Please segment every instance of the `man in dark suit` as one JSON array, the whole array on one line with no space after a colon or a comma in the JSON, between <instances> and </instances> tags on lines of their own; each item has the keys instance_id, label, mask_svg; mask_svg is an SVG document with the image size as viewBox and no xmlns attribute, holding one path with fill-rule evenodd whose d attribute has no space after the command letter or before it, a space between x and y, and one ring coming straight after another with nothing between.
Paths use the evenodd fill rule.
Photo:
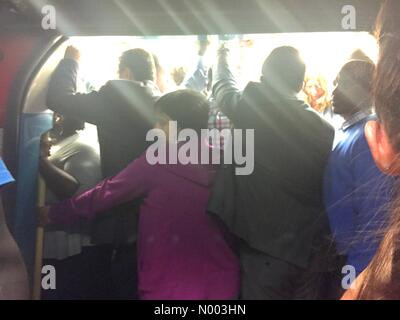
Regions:
<instances>
[{"instance_id":1,"label":"man in dark suit","mask_svg":"<svg viewBox=\"0 0 400 320\"><path fill-rule=\"evenodd\" d=\"M322 258L320 253L329 231L327 218L323 208L322 195L322 182L324 169L331 149L335 131L302 101L296 97L302 88L305 74L305 64L301 59L297 50L291 47L282 47L274 50L264 63L260 83L249 83L243 92L239 92L227 62L228 50L224 48L220 50L213 93L222 112L228 116L236 129L254 129L254 172L249 175L237 175L228 166L223 166L216 181L208 210L219 216L239 242L238 250L241 258L242 274L242 299L310 299L322 297L324 266L317 258Z\"/></svg>"},{"instance_id":2,"label":"man in dark suit","mask_svg":"<svg viewBox=\"0 0 400 320\"><path fill-rule=\"evenodd\" d=\"M108 81L100 90L85 94L76 93L76 84L80 53L76 48L70 46L66 50L65 56L56 69L49 84L47 102L50 109L63 115L97 125L103 179L116 174L124 168L134 159L147 149L146 134L155 124L154 103L160 94L155 82L155 67L152 55L142 49L134 49L124 52L120 58L119 71L120 80ZM99 256L99 263L111 263L113 272L113 281L116 287L117 293L110 293L110 298L136 298L136 255L137 215L131 206L139 208L139 201L113 209L97 218L94 222L91 236L93 243L103 247Z\"/></svg>"}]
</instances>

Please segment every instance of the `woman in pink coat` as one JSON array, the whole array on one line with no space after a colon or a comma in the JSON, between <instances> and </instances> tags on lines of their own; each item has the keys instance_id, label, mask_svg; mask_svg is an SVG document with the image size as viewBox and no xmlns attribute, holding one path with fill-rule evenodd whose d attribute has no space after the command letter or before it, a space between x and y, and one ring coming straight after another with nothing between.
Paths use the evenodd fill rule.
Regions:
<instances>
[{"instance_id":1,"label":"woman in pink coat","mask_svg":"<svg viewBox=\"0 0 400 320\"><path fill-rule=\"evenodd\" d=\"M119 174L98 184L97 186L81 195L41 211L42 224L72 224L81 218L92 219L96 214L125 202L138 198L142 199L140 214L138 247L139 293L141 299L236 299L239 294L239 264L236 256L226 241L223 233L214 219L205 212L216 168L212 165L196 164L149 164L145 153ZM165 95L157 102L156 107L160 119L157 126L165 131L170 121L177 121L178 131L182 129L192 129L199 133L201 129L206 129L208 124L208 102L201 94L187 90L182 90Z\"/></svg>"}]
</instances>

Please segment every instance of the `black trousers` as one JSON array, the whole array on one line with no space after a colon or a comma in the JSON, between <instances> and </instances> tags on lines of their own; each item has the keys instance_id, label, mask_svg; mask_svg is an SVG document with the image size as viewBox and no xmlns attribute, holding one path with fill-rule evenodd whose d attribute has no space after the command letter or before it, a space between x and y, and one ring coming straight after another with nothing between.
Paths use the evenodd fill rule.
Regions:
<instances>
[{"instance_id":1,"label":"black trousers","mask_svg":"<svg viewBox=\"0 0 400 320\"><path fill-rule=\"evenodd\" d=\"M81 254L73 256L63 260L45 259L42 263L49 265L53 265L56 270L56 290L42 290L42 300L66 300L119 299L123 300L132 299L137 299L137 263L136 242L135 244L122 246L117 249L112 245L102 245L87 247L84 248Z\"/></svg>"},{"instance_id":2,"label":"black trousers","mask_svg":"<svg viewBox=\"0 0 400 320\"><path fill-rule=\"evenodd\" d=\"M111 277L114 289L115 298L122 300L134 300L138 299L138 287L137 264L137 244L135 243L131 245L123 245L118 248L113 250L113 253L111 261Z\"/></svg>"},{"instance_id":3,"label":"black trousers","mask_svg":"<svg viewBox=\"0 0 400 320\"><path fill-rule=\"evenodd\" d=\"M245 245L239 246L239 252L241 264L241 300L310 300L323 299L325 290L326 280L326 273L310 272L306 270L253 249Z\"/></svg>"},{"instance_id":4,"label":"black trousers","mask_svg":"<svg viewBox=\"0 0 400 320\"><path fill-rule=\"evenodd\" d=\"M90 247L85 247L80 254L62 260L50 259L44 259L43 264L55 266L56 276L56 289L42 290L42 300L79 300L102 299L110 299L114 294L114 289L111 276L111 258L112 250L106 250L101 246L92 246Z\"/></svg>"}]
</instances>

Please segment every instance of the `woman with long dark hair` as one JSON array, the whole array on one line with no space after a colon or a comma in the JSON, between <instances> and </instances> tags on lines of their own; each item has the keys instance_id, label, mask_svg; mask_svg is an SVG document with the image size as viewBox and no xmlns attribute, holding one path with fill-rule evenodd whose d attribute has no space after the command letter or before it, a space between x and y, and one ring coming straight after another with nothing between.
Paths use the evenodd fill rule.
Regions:
<instances>
[{"instance_id":1,"label":"woman with long dark hair","mask_svg":"<svg viewBox=\"0 0 400 320\"><path fill-rule=\"evenodd\" d=\"M380 51L375 78L375 103L378 120L369 122L365 129L366 137L376 164L384 173L394 176L400 176L400 0L386 0L381 7L377 20L375 33L379 43ZM392 204L391 219L388 227L384 231L385 235L375 256L369 266L358 278L351 289L344 295L343 299L375 300L380 299L400 299L400 185L396 185L396 196Z\"/></svg>"}]
</instances>

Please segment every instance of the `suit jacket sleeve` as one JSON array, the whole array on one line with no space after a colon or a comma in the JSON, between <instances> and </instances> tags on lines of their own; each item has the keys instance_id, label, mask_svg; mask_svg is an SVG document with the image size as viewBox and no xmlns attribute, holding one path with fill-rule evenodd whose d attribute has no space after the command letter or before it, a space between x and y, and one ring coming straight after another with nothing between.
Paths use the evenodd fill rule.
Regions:
<instances>
[{"instance_id":1,"label":"suit jacket sleeve","mask_svg":"<svg viewBox=\"0 0 400 320\"><path fill-rule=\"evenodd\" d=\"M237 110L241 96L241 92L238 90L237 86L236 81L229 67L226 56L220 54L218 58L217 66L216 66L214 78L215 83L213 87L213 94L215 98L217 105L220 109L229 119L235 123L237 116Z\"/></svg>"},{"instance_id":2,"label":"suit jacket sleeve","mask_svg":"<svg viewBox=\"0 0 400 320\"><path fill-rule=\"evenodd\" d=\"M58 65L51 78L48 89L47 98L47 106L52 110L66 116L78 118L86 122L94 124L98 124L102 117L104 105L104 100L101 96L101 89L99 93L95 91L87 94L76 93L76 86L78 69L79 67L77 62L71 59L63 59Z\"/></svg>"}]
</instances>

